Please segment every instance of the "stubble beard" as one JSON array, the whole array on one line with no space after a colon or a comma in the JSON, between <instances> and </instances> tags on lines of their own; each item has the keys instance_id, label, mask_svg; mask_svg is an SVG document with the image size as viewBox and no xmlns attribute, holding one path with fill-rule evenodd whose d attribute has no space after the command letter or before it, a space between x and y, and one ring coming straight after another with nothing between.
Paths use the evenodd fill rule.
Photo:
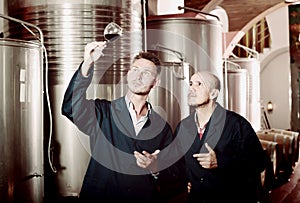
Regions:
<instances>
[{"instance_id":1,"label":"stubble beard","mask_svg":"<svg viewBox=\"0 0 300 203\"><path fill-rule=\"evenodd\" d=\"M206 100L200 103L195 102L197 101L193 102L192 100L192 102L188 101L188 105L192 107L198 108L198 107L202 108L206 106L208 104L209 104L210 101L208 97Z\"/></svg>"},{"instance_id":2,"label":"stubble beard","mask_svg":"<svg viewBox=\"0 0 300 203\"><path fill-rule=\"evenodd\" d=\"M143 85L145 84L131 84L133 85L129 86L129 90L133 93L137 95L144 96L149 94L151 89L152 88L145 88L147 87Z\"/></svg>"}]
</instances>

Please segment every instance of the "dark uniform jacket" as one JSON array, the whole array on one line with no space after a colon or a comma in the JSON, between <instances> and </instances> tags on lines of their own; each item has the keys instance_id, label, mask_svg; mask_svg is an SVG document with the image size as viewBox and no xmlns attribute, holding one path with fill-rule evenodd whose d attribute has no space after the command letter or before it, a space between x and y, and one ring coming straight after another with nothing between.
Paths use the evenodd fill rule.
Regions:
<instances>
[{"instance_id":1,"label":"dark uniform jacket","mask_svg":"<svg viewBox=\"0 0 300 203\"><path fill-rule=\"evenodd\" d=\"M234 112L226 110L218 104L212 115L204 133L204 137L200 140L197 134L197 127L195 123L195 112L183 120L178 125L175 133L181 144L184 152L186 152L184 158L186 166L186 172L188 181L192 184L190 195L191 202L221 202L248 202L257 202L260 190L260 173L265 169L267 162L267 157L256 134L251 125L245 118ZM204 169L192 155L200 152L208 152L204 145L205 141L216 153L218 167L215 169Z\"/></svg>"},{"instance_id":2,"label":"dark uniform jacket","mask_svg":"<svg viewBox=\"0 0 300 203\"><path fill-rule=\"evenodd\" d=\"M112 101L96 99L86 99L86 91L92 80L92 69L88 77L82 77L79 68L73 76L64 96L62 107L62 114L72 121L79 129L90 137L90 145L92 154L83 183L80 195L80 199L86 202L110 202L114 200L122 200L122 202L144 202L163 201L167 194L162 195L161 186L171 180L177 179L175 174L168 168L160 171L159 178L155 179L148 170L138 167L133 152L136 150L140 152L143 150L152 153L157 149L163 150L172 141L173 137L172 131L168 123L164 120L152 109L149 118L137 136L136 136L129 112L124 97ZM164 191L169 194L168 189Z\"/></svg>"}]
</instances>

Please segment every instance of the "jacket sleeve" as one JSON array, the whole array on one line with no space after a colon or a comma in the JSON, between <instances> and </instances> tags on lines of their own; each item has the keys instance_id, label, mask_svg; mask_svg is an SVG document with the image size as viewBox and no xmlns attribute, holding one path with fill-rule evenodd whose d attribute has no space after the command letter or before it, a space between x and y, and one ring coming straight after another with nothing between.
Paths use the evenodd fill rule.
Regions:
<instances>
[{"instance_id":1,"label":"jacket sleeve","mask_svg":"<svg viewBox=\"0 0 300 203\"><path fill-rule=\"evenodd\" d=\"M96 109L95 100L90 100L86 99L86 91L92 80L93 74L93 68L91 68L88 77L84 77L80 72L82 63L74 74L68 86L64 95L61 111L63 115L67 117L71 121L83 132L88 135L95 133L97 129L96 129L98 125L96 123L100 121L102 117L100 108Z\"/></svg>"},{"instance_id":2,"label":"jacket sleeve","mask_svg":"<svg viewBox=\"0 0 300 203\"><path fill-rule=\"evenodd\" d=\"M160 160L161 159L159 164L161 168L164 164L164 166L168 165L170 166L161 171L159 176L158 179L159 190L162 197L168 199L178 195L183 194L186 188L187 188L185 172L185 166L184 159L183 155L180 159L180 154L181 154L178 150L179 147L177 141L173 140L176 138L173 135L171 128L165 136L169 137L170 139L168 141L168 146L164 149L162 153L162 157L159 156Z\"/></svg>"},{"instance_id":3,"label":"jacket sleeve","mask_svg":"<svg viewBox=\"0 0 300 203\"><path fill-rule=\"evenodd\" d=\"M243 120L244 121L242 125L242 131L241 131L243 134L244 140L241 144L242 153L243 161L248 169L252 171L256 171L258 173L262 172L266 167L267 165L268 159L267 155L263 149L263 148L257 136L257 135L249 123Z\"/></svg>"},{"instance_id":4,"label":"jacket sleeve","mask_svg":"<svg viewBox=\"0 0 300 203\"><path fill-rule=\"evenodd\" d=\"M217 145L222 147L219 147L217 152L218 167L220 170L226 173L254 174L258 174L263 171L266 167L268 160L268 158L254 130L251 125L246 119L241 116L231 112L228 112L226 116L227 117L222 136L223 136L222 142Z\"/></svg>"},{"instance_id":5,"label":"jacket sleeve","mask_svg":"<svg viewBox=\"0 0 300 203\"><path fill-rule=\"evenodd\" d=\"M221 152L217 155L218 163L218 167L228 172L231 171L235 171L235 173L252 174L257 174L261 172L265 169L267 164L268 158L254 130L249 122L244 118L240 116L235 116L236 114L227 114L228 117L224 134L228 135L227 138L229 140L225 148L224 146L222 150L226 151L225 156Z\"/></svg>"}]
</instances>

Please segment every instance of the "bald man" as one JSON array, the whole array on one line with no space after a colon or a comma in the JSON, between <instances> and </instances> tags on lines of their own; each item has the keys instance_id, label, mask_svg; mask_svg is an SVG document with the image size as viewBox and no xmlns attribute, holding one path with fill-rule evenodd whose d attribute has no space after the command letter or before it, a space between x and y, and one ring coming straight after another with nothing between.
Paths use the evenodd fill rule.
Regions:
<instances>
[{"instance_id":1,"label":"bald man","mask_svg":"<svg viewBox=\"0 0 300 203\"><path fill-rule=\"evenodd\" d=\"M186 172L186 177L189 191L188 196L189 202L221 202L251 202L256 202L259 200L260 174L265 168L267 163L267 157L255 132L250 123L242 116L234 112L224 109L221 105L216 102L220 91L220 81L218 77L210 72L197 72L191 77L188 95L188 104L194 111L186 118L179 123L176 129L175 133L181 144L181 147L185 153L184 157Z\"/></svg>"}]
</instances>

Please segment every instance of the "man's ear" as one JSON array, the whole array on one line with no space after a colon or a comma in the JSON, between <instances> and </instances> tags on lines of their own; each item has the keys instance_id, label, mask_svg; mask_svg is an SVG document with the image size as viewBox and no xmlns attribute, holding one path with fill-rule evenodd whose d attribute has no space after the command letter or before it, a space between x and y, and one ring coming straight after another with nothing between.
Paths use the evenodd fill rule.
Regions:
<instances>
[{"instance_id":1,"label":"man's ear","mask_svg":"<svg viewBox=\"0 0 300 203\"><path fill-rule=\"evenodd\" d=\"M213 89L210 94L210 99L212 100L216 100L219 94L219 90L215 89Z\"/></svg>"},{"instance_id":2,"label":"man's ear","mask_svg":"<svg viewBox=\"0 0 300 203\"><path fill-rule=\"evenodd\" d=\"M156 79L153 83L152 88L154 88L160 85L161 80L159 79L161 78L156 78Z\"/></svg>"}]
</instances>

